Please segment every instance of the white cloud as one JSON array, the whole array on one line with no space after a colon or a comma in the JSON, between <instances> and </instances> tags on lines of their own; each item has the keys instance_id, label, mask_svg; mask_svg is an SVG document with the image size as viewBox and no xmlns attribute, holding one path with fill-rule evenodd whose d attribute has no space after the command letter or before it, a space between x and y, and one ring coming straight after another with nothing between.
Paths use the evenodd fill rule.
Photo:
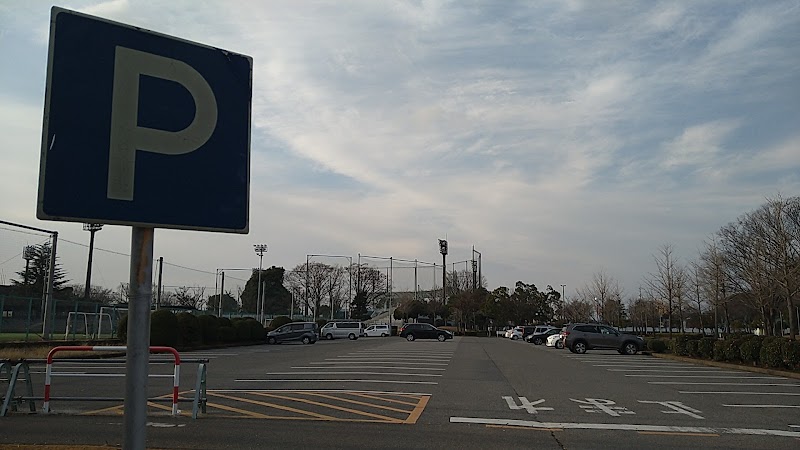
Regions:
<instances>
[{"instance_id":1,"label":"white cloud","mask_svg":"<svg viewBox=\"0 0 800 450\"><path fill-rule=\"evenodd\" d=\"M668 169L684 166L696 166L707 167L725 157L722 153L722 146L725 140L741 123L737 120L719 120L686 128L680 136L663 145L665 154L662 165Z\"/></svg>"},{"instance_id":2,"label":"white cloud","mask_svg":"<svg viewBox=\"0 0 800 450\"><path fill-rule=\"evenodd\" d=\"M632 290L659 244L671 241L689 254L707 234L759 202L778 187L787 193L798 190L798 138L791 117L797 117L796 31L800 22L791 2L768 4L691 3L603 4L588 2L465 4L461 2L150 2L117 0L105 2L75 2L75 9L254 56L251 235L243 236L159 230L156 237L157 252L173 263L205 269L254 265L252 242L270 244L265 263L294 267L309 253L368 254L438 261L436 238L449 235L453 260L467 256L473 243L482 254L490 287L522 280L544 285L566 283L572 291L603 266ZM4 214L33 225L43 95L21 81L42 75L47 39L33 45L35 29L47 30L47 3L40 10L12 10L20 35L25 57L0 75L12 77L14 89L0 87L0 135L4 135L0 184ZM125 250L130 233L122 226L102 231L102 245ZM66 243L64 261L75 274L83 272L85 249ZM49 223L77 243L87 240L77 224ZM115 274L109 260L101 278L113 286L128 274ZM191 282L191 272L175 269L169 276ZM213 275L196 278L213 286Z\"/></svg>"}]
</instances>

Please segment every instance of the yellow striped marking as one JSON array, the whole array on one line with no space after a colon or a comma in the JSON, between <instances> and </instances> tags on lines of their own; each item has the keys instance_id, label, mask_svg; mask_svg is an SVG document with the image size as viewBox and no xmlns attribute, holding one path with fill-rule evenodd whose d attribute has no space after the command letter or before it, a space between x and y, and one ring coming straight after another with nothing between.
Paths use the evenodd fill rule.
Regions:
<instances>
[{"instance_id":1,"label":"yellow striped marking","mask_svg":"<svg viewBox=\"0 0 800 450\"><path fill-rule=\"evenodd\" d=\"M309 416L325 420L334 420L334 417L294 408L277 404L242 398L216 393L208 395L214 395L218 397L254 404L261 406L265 406Z\"/></svg>"},{"instance_id":2,"label":"yellow striped marking","mask_svg":"<svg viewBox=\"0 0 800 450\"><path fill-rule=\"evenodd\" d=\"M378 405L370 403L362 402L345 398L341 398L321 393L308 392L303 394L309 395L336 400L348 403L388 410L391 411L408 414L412 412L407 410L400 409L387 406Z\"/></svg>"},{"instance_id":3,"label":"yellow striped marking","mask_svg":"<svg viewBox=\"0 0 800 450\"><path fill-rule=\"evenodd\" d=\"M420 398L419 397L419 401L417 405L406 420L403 422L406 424L415 424L425 408L429 400L430 396L424 396Z\"/></svg>"},{"instance_id":4,"label":"yellow striped marking","mask_svg":"<svg viewBox=\"0 0 800 450\"><path fill-rule=\"evenodd\" d=\"M325 407L358 415L370 417L390 423L403 423L403 421L395 418L352 409L305 399L286 396L263 392L252 392L257 395L281 399L290 400L313 405ZM328 419L334 420L342 420L327 416ZM308 412L307 412L309 414L313 414Z\"/></svg>"},{"instance_id":5,"label":"yellow striped marking","mask_svg":"<svg viewBox=\"0 0 800 450\"><path fill-rule=\"evenodd\" d=\"M374 396L364 393L357 393L353 392L348 394L358 396L375 400L379 400L388 402L393 403L401 404L409 406L417 406L418 402L407 402L399 400Z\"/></svg>"}]
</instances>

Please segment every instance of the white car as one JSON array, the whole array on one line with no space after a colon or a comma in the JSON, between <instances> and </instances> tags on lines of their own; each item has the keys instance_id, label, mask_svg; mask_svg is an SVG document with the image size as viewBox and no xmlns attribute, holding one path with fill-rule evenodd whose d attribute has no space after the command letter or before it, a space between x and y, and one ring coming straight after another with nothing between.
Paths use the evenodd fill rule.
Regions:
<instances>
[{"instance_id":1,"label":"white car","mask_svg":"<svg viewBox=\"0 0 800 450\"><path fill-rule=\"evenodd\" d=\"M513 334L514 328L509 328L509 329L505 331L504 336L506 338L511 338Z\"/></svg>"},{"instance_id":2,"label":"white car","mask_svg":"<svg viewBox=\"0 0 800 450\"><path fill-rule=\"evenodd\" d=\"M376 324L375 325L371 325L367 327L364 331L367 337L385 337L391 335L391 331L388 324Z\"/></svg>"},{"instance_id":3,"label":"white car","mask_svg":"<svg viewBox=\"0 0 800 450\"><path fill-rule=\"evenodd\" d=\"M551 335L547 338L546 342L546 346L549 347L554 347L558 349L560 349L564 347L563 338L563 336L559 333Z\"/></svg>"}]
</instances>

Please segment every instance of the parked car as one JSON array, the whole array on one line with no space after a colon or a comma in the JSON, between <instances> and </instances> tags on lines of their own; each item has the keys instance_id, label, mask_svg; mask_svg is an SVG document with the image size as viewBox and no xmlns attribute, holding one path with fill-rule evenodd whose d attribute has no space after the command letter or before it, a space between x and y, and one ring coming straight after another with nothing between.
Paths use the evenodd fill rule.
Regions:
<instances>
[{"instance_id":1,"label":"parked car","mask_svg":"<svg viewBox=\"0 0 800 450\"><path fill-rule=\"evenodd\" d=\"M399 333L400 336L405 338L409 341L413 341L416 339L436 339L442 342L453 338L453 334L446 330L440 329L429 324L423 323L409 323L402 327Z\"/></svg>"},{"instance_id":2,"label":"parked car","mask_svg":"<svg viewBox=\"0 0 800 450\"><path fill-rule=\"evenodd\" d=\"M563 337L559 330L556 330L560 332L558 332L549 336L546 341L546 347L553 347L559 349L564 349Z\"/></svg>"},{"instance_id":3,"label":"parked car","mask_svg":"<svg viewBox=\"0 0 800 450\"><path fill-rule=\"evenodd\" d=\"M352 321L346 322L329 322L324 325L320 331L320 337L330 340L338 338L344 338L346 337L351 340L359 339L357 338L365 335L362 322Z\"/></svg>"},{"instance_id":4,"label":"parked car","mask_svg":"<svg viewBox=\"0 0 800 450\"><path fill-rule=\"evenodd\" d=\"M364 331L366 336L376 336L385 337L391 335L391 331L388 324L375 324L367 327Z\"/></svg>"},{"instance_id":5,"label":"parked car","mask_svg":"<svg viewBox=\"0 0 800 450\"><path fill-rule=\"evenodd\" d=\"M510 338L513 340L523 339L526 336L533 333L536 327L534 326L518 326L512 329Z\"/></svg>"},{"instance_id":6,"label":"parked car","mask_svg":"<svg viewBox=\"0 0 800 450\"><path fill-rule=\"evenodd\" d=\"M514 328L515 327L510 327L505 331L504 336L506 338L511 338Z\"/></svg>"},{"instance_id":7,"label":"parked car","mask_svg":"<svg viewBox=\"0 0 800 450\"><path fill-rule=\"evenodd\" d=\"M502 328L496 330L496 336L499 337L509 337L505 335L507 334L506 333L514 327L506 326Z\"/></svg>"},{"instance_id":8,"label":"parked car","mask_svg":"<svg viewBox=\"0 0 800 450\"><path fill-rule=\"evenodd\" d=\"M607 325L578 323L569 325L566 330L561 333L565 336L564 344L571 352L581 354L591 349L616 349L619 353L631 355L638 353L644 346L644 339L639 336L624 334L613 328Z\"/></svg>"},{"instance_id":9,"label":"parked car","mask_svg":"<svg viewBox=\"0 0 800 450\"><path fill-rule=\"evenodd\" d=\"M266 340L268 344L278 344L283 342L298 341L304 344L314 344L317 340L317 324L313 322L296 322L287 324L267 333Z\"/></svg>"},{"instance_id":10,"label":"parked car","mask_svg":"<svg viewBox=\"0 0 800 450\"><path fill-rule=\"evenodd\" d=\"M544 343L551 335L556 334L560 334L561 329L555 327L549 326L543 327L536 327L536 330L531 334L525 337L525 340L536 345L540 345Z\"/></svg>"}]
</instances>

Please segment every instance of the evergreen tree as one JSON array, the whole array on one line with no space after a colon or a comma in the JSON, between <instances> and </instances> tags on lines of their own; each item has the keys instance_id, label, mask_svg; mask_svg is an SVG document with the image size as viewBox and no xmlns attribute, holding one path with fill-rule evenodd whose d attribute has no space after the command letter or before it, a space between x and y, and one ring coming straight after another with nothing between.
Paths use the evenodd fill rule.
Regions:
<instances>
[{"instance_id":1,"label":"evergreen tree","mask_svg":"<svg viewBox=\"0 0 800 450\"><path fill-rule=\"evenodd\" d=\"M24 269L16 273L19 277L21 281L11 279L12 285L16 287L16 292L20 295L32 297L36 297L43 294L49 270L50 263L51 247L49 243L32 246L32 258L28 264L27 271ZM65 273L59 265L57 255L54 267L53 282L54 291L61 289L69 280L65 279Z\"/></svg>"}]
</instances>

